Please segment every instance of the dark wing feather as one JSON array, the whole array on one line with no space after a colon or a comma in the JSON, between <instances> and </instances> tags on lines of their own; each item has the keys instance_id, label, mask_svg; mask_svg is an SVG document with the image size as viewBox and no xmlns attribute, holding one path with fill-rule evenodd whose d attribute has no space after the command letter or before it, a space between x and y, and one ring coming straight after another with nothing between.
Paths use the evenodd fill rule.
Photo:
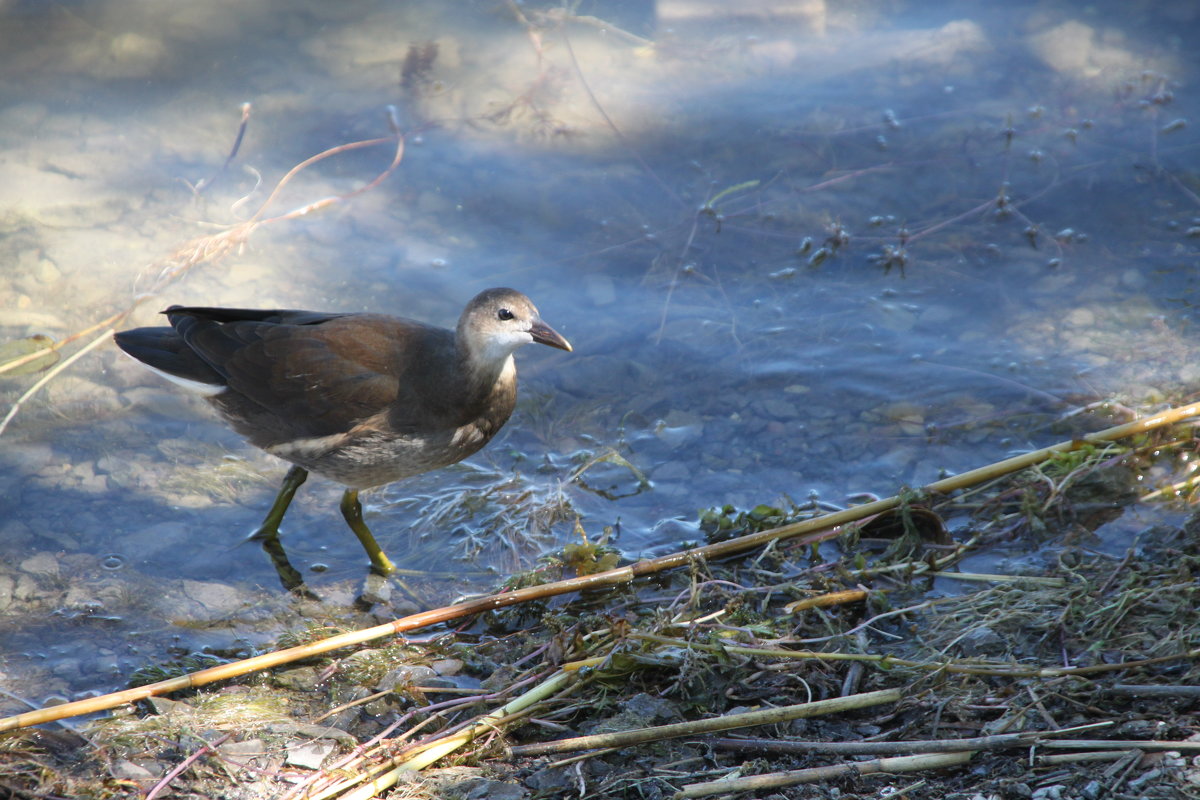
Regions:
<instances>
[{"instance_id":1,"label":"dark wing feather","mask_svg":"<svg viewBox=\"0 0 1200 800\"><path fill-rule=\"evenodd\" d=\"M488 427L499 427L512 409L515 384L497 388L477 383L462 370L452 331L404 319L370 314L334 314L294 310L232 309L176 306L165 311L174 328L144 328L118 334L118 343L129 353L164 372L229 388L210 399L237 430L260 448L300 439L342 434L361 426L383 426L393 434L454 430L492 411L499 415Z\"/></svg>"},{"instance_id":2,"label":"dark wing feather","mask_svg":"<svg viewBox=\"0 0 1200 800\"><path fill-rule=\"evenodd\" d=\"M288 441L344 433L386 411L396 433L446 424L443 409L448 392L455 392L441 376L456 359L452 332L415 322L378 315L321 314L316 312L173 308L170 319L191 350L221 375L230 390L211 399L240 431L258 446L266 447Z\"/></svg>"},{"instance_id":3,"label":"dark wing feather","mask_svg":"<svg viewBox=\"0 0 1200 800\"><path fill-rule=\"evenodd\" d=\"M210 307L182 306L174 305L162 312L175 326L182 317L193 317L200 320L222 323L245 321L293 325L309 325L320 324L339 317L355 316L351 313L334 313L284 309L241 309Z\"/></svg>"}]
</instances>

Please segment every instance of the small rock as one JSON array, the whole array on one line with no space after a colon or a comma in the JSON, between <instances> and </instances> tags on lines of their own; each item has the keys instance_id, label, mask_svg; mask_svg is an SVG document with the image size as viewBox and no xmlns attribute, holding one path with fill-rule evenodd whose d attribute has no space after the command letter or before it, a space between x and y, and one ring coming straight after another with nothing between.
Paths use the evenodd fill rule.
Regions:
<instances>
[{"instance_id":1,"label":"small rock","mask_svg":"<svg viewBox=\"0 0 1200 800\"><path fill-rule=\"evenodd\" d=\"M153 696L145 699L145 702L159 715L194 715L195 709L189 704L184 702L172 700L164 697Z\"/></svg>"},{"instance_id":2,"label":"small rock","mask_svg":"<svg viewBox=\"0 0 1200 800\"><path fill-rule=\"evenodd\" d=\"M762 406L767 416L771 417L778 420L786 420L793 419L799 416L799 410L796 404L784 398L775 396L768 396L762 400Z\"/></svg>"},{"instance_id":3,"label":"small rock","mask_svg":"<svg viewBox=\"0 0 1200 800\"><path fill-rule=\"evenodd\" d=\"M664 421L655 427L655 434L660 441L672 448L680 447L701 438L703 431L703 427L698 425L673 427L667 426Z\"/></svg>"},{"instance_id":4,"label":"small rock","mask_svg":"<svg viewBox=\"0 0 1200 800\"><path fill-rule=\"evenodd\" d=\"M46 552L42 552L25 559L20 564L20 568L25 572L33 574L41 574L53 576L59 576L59 565L58 560L53 554Z\"/></svg>"},{"instance_id":5,"label":"small rock","mask_svg":"<svg viewBox=\"0 0 1200 800\"><path fill-rule=\"evenodd\" d=\"M643 719L648 723L680 720L680 715L677 705L673 702L644 693L638 693L621 703L621 711L633 714Z\"/></svg>"},{"instance_id":6,"label":"small rock","mask_svg":"<svg viewBox=\"0 0 1200 800\"><path fill-rule=\"evenodd\" d=\"M152 524L120 539L118 546L121 551L131 555L136 563L149 562L154 560L161 554L173 550L192 537L189 527L178 521L168 521Z\"/></svg>"},{"instance_id":7,"label":"small rock","mask_svg":"<svg viewBox=\"0 0 1200 800\"><path fill-rule=\"evenodd\" d=\"M244 766L248 765L256 758L267 755L267 749L262 739L249 739L238 742L229 742L217 748L222 757L236 764Z\"/></svg>"},{"instance_id":8,"label":"small rock","mask_svg":"<svg viewBox=\"0 0 1200 800\"><path fill-rule=\"evenodd\" d=\"M319 684L319 673L315 667L303 666L276 673L272 678L272 682L278 687L295 691L308 692L316 691Z\"/></svg>"},{"instance_id":9,"label":"small rock","mask_svg":"<svg viewBox=\"0 0 1200 800\"><path fill-rule=\"evenodd\" d=\"M69 587L66 596L63 601L63 605L68 608L99 610L104 606L95 594L91 586L76 584Z\"/></svg>"},{"instance_id":10,"label":"small rock","mask_svg":"<svg viewBox=\"0 0 1200 800\"><path fill-rule=\"evenodd\" d=\"M13 519L0 526L0 539L13 553L29 548L34 539L34 533L25 522Z\"/></svg>"},{"instance_id":11,"label":"small rock","mask_svg":"<svg viewBox=\"0 0 1200 800\"><path fill-rule=\"evenodd\" d=\"M526 777L524 781L526 785L537 793L548 796L573 790L576 788L576 781L570 771L561 767L550 767L537 770Z\"/></svg>"},{"instance_id":12,"label":"small rock","mask_svg":"<svg viewBox=\"0 0 1200 800\"><path fill-rule=\"evenodd\" d=\"M357 745L358 741L353 735L342 729L329 725L295 722L288 721L268 725L267 730L273 733L295 736L301 736L311 739L331 739L351 747Z\"/></svg>"},{"instance_id":13,"label":"small rock","mask_svg":"<svg viewBox=\"0 0 1200 800\"><path fill-rule=\"evenodd\" d=\"M1003 653L1005 649L1005 641L993 630L986 626L973 629L961 638L958 645L961 653L966 656L995 655Z\"/></svg>"},{"instance_id":14,"label":"small rock","mask_svg":"<svg viewBox=\"0 0 1200 800\"><path fill-rule=\"evenodd\" d=\"M528 796L528 792L517 784L482 778L464 780L454 787L456 793L460 793L464 800L521 800Z\"/></svg>"},{"instance_id":15,"label":"small rock","mask_svg":"<svg viewBox=\"0 0 1200 800\"><path fill-rule=\"evenodd\" d=\"M38 282L47 285L56 283L63 278L62 273L54 263L50 259L41 258L37 262L32 273Z\"/></svg>"},{"instance_id":16,"label":"small rock","mask_svg":"<svg viewBox=\"0 0 1200 800\"><path fill-rule=\"evenodd\" d=\"M678 409L671 409L662 420L668 427L701 427L703 422L703 417L695 413Z\"/></svg>"},{"instance_id":17,"label":"small rock","mask_svg":"<svg viewBox=\"0 0 1200 800\"><path fill-rule=\"evenodd\" d=\"M37 583L32 576L27 575L17 576L17 586L13 587L12 594L14 600L19 600L28 601L42 598L48 595L38 587Z\"/></svg>"},{"instance_id":18,"label":"small rock","mask_svg":"<svg viewBox=\"0 0 1200 800\"><path fill-rule=\"evenodd\" d=\"M182 584L184 594L191 600L203 607L206 612L213 616L224 617L237 610L243 606L243 596L233 587L224 583L186 580Z\"/></svg>"},{"instance_id":19,"label":"small rock","mask_svg":"<svg viewBox=\"0 0 1200 800\"><path fill-rule=\"evenodd\" d=\"M375 605L386 605L392 597L393 591L392 583L388 579L370 572L364 580L363 587L359 595L358 602L368 608Z\"/></svg>"},{"instance_id":20,"label":"small rock","mask_svg":"<svg viewBox=\"0 0 1200 800\"><path fill-rule=\"evenodd\" d=\"M1096 320L1094 312L1085 308L1079 308L1067 313L1066 320L1069 325L1077 327L1090 327L1094 325Z\"/></svg>"},{"instance_id":21,"label":"small rock","mask_svg":"<svg viewBox=\"0 0 1200 800\"><path fill-rule=\"evenodd\" d=\"M427 683L437 677L437 673L429 667L421 665L405 665L388 672L377 684L376 691L394 691L398 688L402 690L409 687L430 685Z\"/></svg>"},{"instance_id":22,"label":"small rock","mask_svg":"<svg viewBox=\"0 0 1200 800\"><path fill-rule=\"evenodd\" d=\"M1153 784L1163 779L1164 773L1163 769L1156 768L1148 770L1137 777L1129 781L1128 787L1131 791L1141 793L1146 786Z\"/></svg>"},{"instance_id":23,"label":"small rock","mask_svg":"<svg viewBox=\"0 0 1200 800\"><path fill-rule=\"evenodd\" d=\"M5 611L11 604L13 600L14 590L16 583L11 576L4 575L0 575L0 612Z\"/></svg>"},{"instance_id":24,"label":"small rock","mask_svg":"<svg viewBox=\"0 0 1200 800\"><path fill-rule=\"evenodd\" d=\"M132 761L126 760L119 760L114 762L111 768L111 773L114 778L119 780L142 781L147 781L154 780L156 777L151 771L140 765Z\"/></svg>"},{"instance_id":25,"label":"small rock","mask_svg":"<svg viewBox=\"0 0 1200 800\"><path fill-rule=\"evenodd\" d=\"M68 657L62 658L54 662L50 670L51 674L65 679L69 682L81 675L80 664L80 659Z\"/></svg>"},{"instance_id":26,"label":"small rock","mask_svg":"<svg viewBox=\"0 0 1200 800\"><path fill-rule=\"evenodd\" d=\"M1123 272L1120 277L1120 284L1123 288L1136 291L1144 289L1147 283L1147 280L1140 270L1131 269Z\"/></svg>"},{"instance_id":27,"label":"small rock","mask_svg":"<svg viewBox=\"0 0 1200 800\"><path fill-rule=\"evenodd\" d=\"M689 467L682 462L676 461L671 461L657 468L653 471L652 476L655 481L682 481L691 478L691 471Z\"/></svg>"},{"instance_id":28,"label":"small rock","mask_svg":"<svg viewBox=\"0 0 1200 800\"><path fill-rule=\"evenodd\" d=\"M319 769L327 758L336 751L336 743L323 740L311 740L289 745L287 749L286 763L292 765L310 769Z\"/></svg>"},{"instance_id":29,"label":"small rock","mask_svg":"<svg viewBox=\"0 0 1200 800\"><path fill-rule=\"evenodd\" d=\"M446 677L456 675L461 672L464 666L464 662L459 659L448 658L450 659L441 659L434 661L430 664L431 669L439 675Z\"/></svg>"},{"instance_id":30,"label":"small rock","mask_svg":"<svg viewBox=\"0 0 1200 800\"><path fill-rule=\"evenodd\" d=\"M47 402L54 406L62 408L79 408L89 410L119 410L122 406L119 394L114 388L75 376L66 376L58 379L49 384L45 390Z\"/></svg>"}]
</instances>

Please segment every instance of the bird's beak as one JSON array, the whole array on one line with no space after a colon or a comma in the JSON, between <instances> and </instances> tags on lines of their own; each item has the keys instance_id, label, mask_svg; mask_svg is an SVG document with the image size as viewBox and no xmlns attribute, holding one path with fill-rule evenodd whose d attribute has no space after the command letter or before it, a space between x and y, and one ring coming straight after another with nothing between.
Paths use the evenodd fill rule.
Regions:
<instances>
[{"instance_id":1,"label":"bird's beak","mask_svg":"<svg viewBox=\"0 0 1200 800\"><path fill-rule=\"evenodd\" d=\"M540 343L568 351L572 351L572 347L568 341L558 333L539 319L534 322L529 331L534 342Z\"/></svg>"}]
</instances>

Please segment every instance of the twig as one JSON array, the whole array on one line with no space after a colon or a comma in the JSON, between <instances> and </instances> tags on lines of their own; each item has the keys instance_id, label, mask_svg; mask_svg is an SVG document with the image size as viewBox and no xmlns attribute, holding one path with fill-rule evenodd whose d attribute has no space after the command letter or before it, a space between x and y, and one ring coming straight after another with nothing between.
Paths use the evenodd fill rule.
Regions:
<instances>
[{"instance_id":1,"label":"twig","mask_svg":"<svg viewBox=\"0 0 1200 800\"><path fill-rule=\"evenodd\" d=\"M812 608L822 608L859 602L867 599L869 592L864 589L853 589L826 593L792 602L784 606L783 613L791 614Z\"/></svg>"},{"instance_id":2,"label":"twig","mask_svg":"<svg viewBox=\"0 0 1200 800\"><path fill-rule=\"evenodd\" d=\"M139 299L134 305L103 320L89 327L74 333L59 341L53 343L44 348L13 359L0 365L0 375L59 350L67 345L92 333L102 328L114 328L143 300Z\"/></svg>"},{"instance_id":3,"label":"twig","mask_svg":"<svg viewBox=\"0 0 1200 800\"><path fill-rule=\"evenodd\" d=\"M1120 748L1127 750L1132 749L1162 751L1174 751L1200 753L1200 741L1130 740L1063 740L1042 742L1042 746L1063 749L1091 750Z\"/></svg>"},{"instance_id":4,"label":"twig","mask_svg":"<svg viewBox=\"0 0 1200 800\"><path fill-rule=\"evenodd\" d=\"M20 410L24 404L47 384L79 359L100 345L106 343L113 333L113 328L108 328L96 338L70 357L56 365L16 400L0 424L0 435L2 435L11 421Z\"/></svg>"},{"instance_id":5,"label":"twig","mask_svg":"<svg viewBox=\"0 0 1200 800\"><path fill-rule=\"evenodd\" d=\"M894 741L828 742L746 738L722 738L711 741L715 749L737 751L755 751L788 754L825 753L846 755L853 754L867 754L872 755L953 752L968 750L994 750L1043 745L1048 738L1112 725L1111 720L1055 730L1031 731L958 739Z\"/></svg>"},{"instance_id":6,"label":"twig","mask_svg":"<svg viewBox=\"0 0 1200 800\"><path fill-rule=\"evenodd\" d=\"M173 780L185 771L194 763L206 754L212 752L223 743L232 737L233 733L227 733L211 743L206 743L190 755L162 778L145 796L145 800L153 800L170 785Z\"/></svg>"},{"instance_id":7,"label":"twig","mask_svg":"<svg viewBox=\"0 0 1200 800\"><path fill-rule=\"evenodd\" d=\"M1082 753L1047 755L1034 756L1033 764L1040 766L1052 766L1099 761L1121 761L1130 757L1131 751L1119 750L1107 750Z\"/></svg>"},{"instance_id":8,"label":"twig","mask_svg":"<svg viewBox=\"0 0 1200 800\"><path fill-rule=\"evenodd\" d=\"M1064 578L1040 576L1011 575L930 570L922 574L933 576L966 581L1001 583L1025 583L1052 588L1061 588L1068 585L1068 581Z\"/></svg>"},{"instance_id":9,"label":"twig","mask_svg":"<svg viewBox=\"0 0 1200 800\"><path fill-rule=\"evenodd\" d=\"M558 693L577 677L574 673L560 670L547 680L496 710L480 718L469 728L449 737L437 740L390 763L384 764L392 769L346 795L345 800L367 800L394 785L403 773L422 769L467 744L482 734L493 731L496 727L537 703ZM337 793L335 786L329 792L314 796L311 800L319 800Z\"/></svg>"},{"instance_id":10,"label":"twig","mask_svg":"<svg viewBox=\"0 0 1200 800\"><path fill-rule=\"evenodd\" d=\"M201 180L193 187L193 191L198 195L202 193L213 185L227 170L239 151L245 136L252 106L248 101L241 105L241 119L235 140L227 157L222 165L211 178Z\"/></svg>"},{"instance_id":11,"label":"twig","mask_svg":"<svg viewBox=\"0 0 1200 800\"><path fill-rule=\"evenodd\" d=\"M691 736L746 727L773 724L867 707L880 704L897 702L905 696L902 689L882 690L788 706L721 716L688 722L578 737L536 744L514 746L507 749L506 756L533 756L599 748L622 747L654 741Z\"/></svg>"},{"instance_id":12,"label":"twig","mask_svg":"<svg viewBox=\"0 0 1200 800\"><path fill-rule=\"evenodd\" d=\"M878 773L899 773L933 769L941 769L966 764L974 753L969 752L922 755L879 759L853 763L752 776L744 778L724 779L689 786L672 796L672 800L677 800L754 791L762 793L766 790L840 778Z\"/></svg>"},{"instance_id":13,"label":"twig","mask_svg":"<svg viewBox=\"0 0 1200 800\"><path fill-rule=\"evenodd\" d=\"M1100 690L1106 694L1139 697L1200 698L1200 686L1194 685L1134 685L1118 684Z\"/></svg>"}]
</instances>

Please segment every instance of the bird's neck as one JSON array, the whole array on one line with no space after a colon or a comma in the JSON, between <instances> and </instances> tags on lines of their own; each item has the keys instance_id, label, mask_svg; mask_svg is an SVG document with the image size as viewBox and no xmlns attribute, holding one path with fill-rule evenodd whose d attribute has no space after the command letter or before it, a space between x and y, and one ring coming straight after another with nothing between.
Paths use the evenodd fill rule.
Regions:
<instances>
[{"instance_id":1,"label":"bird's neck","mask_svg":"<svg viewBox=\"0 0 1200 800\"><path fill-rule=\"evenodd\" d=\"M516 379L516 370L513 352L507 348L493 352L487 349L475 350L468 348L460 348L460 358L469 383L473 389L487 393L498 385L513 384Z\"/></svg>"}]
</instances>

